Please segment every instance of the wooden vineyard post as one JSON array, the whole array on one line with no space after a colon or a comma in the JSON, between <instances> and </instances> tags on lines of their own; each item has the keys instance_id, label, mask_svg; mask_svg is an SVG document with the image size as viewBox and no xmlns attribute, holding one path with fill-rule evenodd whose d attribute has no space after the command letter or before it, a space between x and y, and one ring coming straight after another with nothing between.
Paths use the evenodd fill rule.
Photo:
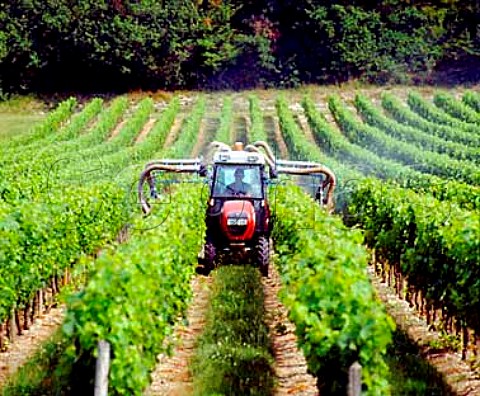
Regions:
<instances>
[{"instance_id":1,"label":"wooden vineyard post","mask_svg":"<svg viewBox=\"0 0 480 396\"><path fill-rule=\"evenodd\" d=\"M44 309L45 300L44 299L44 294L43 289L40 289L38 293L38 315L41 316L43 315Z\"/></svg>"},{"instance_id":2,"label":"wooden vineyard post","mask_svg":"<svg viewBox=\"0 0 480 396\"><path fill-rule=\"evenodd\" d=\"M396 293L398 297L402 299L402 277L400 271L399 264L397 263L395 263L394 267L395 285Z\"/></svg>"},{"instance_id":3,"label":"wooden vineyard post","mask_svg":"<svg viewBox=\"0 0 480 396\"><path fill-rule=\"evenodd\" d=\"M30 323L34 324L33 323L37 314L37 307L38 293L39 292L35 293L31 301L30 321Z\"/></svg>"},{"instance_id":4,"label":"wooden vineyard post","mask_svg":"<svg viewBox=\"0 0 480 396\"><path fill-rule=\"evenodd\" d=\"M14 312L15 324L16 322L17 335L21 336L22 334L23 336L23 332L20 319L20 311L17 309L15 309Z\"/></svg>"},{"instance_id":5,"label":"wooden vineyard post","mask_svg":"<svg viewBox=\"0 0 480 396\"><path fill-rule=\"evenodd\" d=\"M475 331L475 347L474 351L476 358L476 362L477 360L479 367L480 365L480 334Z\"/></svg>"},{"instance_id":6,"label":"wooden vineyard post","mask_svg":"<svg viewBox=\"0 0 480 396\"><path fill-rule=\"evenodd\" d=\"M4 349L4 343L5 345L4 338L4 329L5 327L4 323L0 323L0 351L3 351Z\"/></svg>"},{"instance_id":7,"label":"wooden vineyard post","mask_svg":"<svg viewBox=\"0 0 480 396\"><path fill-rule=\"evenodd\" d=\"M349 369L348 392L348 396L360 396L361 394L361 387L362 383L361 378L361 372L362 368L360 364L356 362L351 365Z\"/></svg>"},{"instance_id":8,"label":"wooden vineyard post","mask_svg":"<svg viewBox=\"0 0 480 396\"><path fill-rule=\"evenodd\" d=\"M30 302L28 302L28 303L24 309L23 312L23 330L27 331L28 329L29 331L29 316Z\"/></svg>"},{"instance_id":9,"label":"wooden vineyard post","mask_svg":"<svg viewBox=\"0 0 480 396\"><path fill-rule=\"evenodd\" d=\"M108 396L108 379L110 360L110 344L103 340L98 341L98 356L96 361L95 380L94 396Z\"/></svg>"},{"instance_id":10,"label":"wooden vineyard post","mask_svg":"<svg viewBox=\"0 0 480 396\"><path fill-rule=\"evenodd\" d=\"M9 339L10 343L14 343L16 338L16 328L15 317L15 313L14 309L12 309L8 322L8 329Z\"/></svg>"},{"instance_id":11,"label":"wooden vineyard post","mask_svg":"<svg viewBox=\"0 0 480 396\"><path fill-rule=\"evenodd\" d=\"M56 296L60 293L61 289L61 280L58 274L55 274L53 279L54 289L54 296ZM57 299L54 299L54 307L58 306L57 305Z\"/></svg>"},{"instance_id":12,"label":"wooden vineyard post","mask_svg":"<svg viewBox=\"0 0 480 396\"><path fill-rule=\"evenodd\" d=\"M43 297L44 309L44 313L48 314L50 312L51 304L51 294L52 296L51 290L50 288L46 286L44 289Z\"/></svg>"},{"instance_id":13,"label":"wooden vineyard post","mask_svg":"<svg viewBox=\"0 0 480 396\"><path fill-rule=\"evenodd\" d=\"M468 350L468 346L470 342L470 337L469 330L464 320L462 320L462 360L466 360L467 358Z\"/></svg>"},{"instance_id":14,"label":"wooden vineyard post","mask_svg":"<svg viewBox=\"0 0 480 396\"><path fill-rule=\"evenodd\" d=\"M62 286L66 286L69 282L69 272L68 267L66 267L62 279Z\"/></svg>"}]
</instances>

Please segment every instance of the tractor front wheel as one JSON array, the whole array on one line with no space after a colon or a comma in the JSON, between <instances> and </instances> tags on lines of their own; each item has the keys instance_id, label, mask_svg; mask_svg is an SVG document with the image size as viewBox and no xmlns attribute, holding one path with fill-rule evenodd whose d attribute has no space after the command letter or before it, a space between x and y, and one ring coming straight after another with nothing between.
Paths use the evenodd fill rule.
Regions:
<instances>
[{"instance_id":1,"label":"tractor front wheel","mask_svg":"<svg viewBox=\"0 0 480 396\"><path fill-rule=\"evenodd\" d=\"M217 252L216 248L214 244L210 242L207 242L204 247L204 258L205 260L204 265L205 271L205 275L208 275L215 267L215 262L217 254Z\"/></svg>"},{"instance_id":2,"label":"tractor front wheel","mask_svg":"<svg viewBox=\"0 0 480 396\"><path fill-rule=\"evenodd\" d=\"M256 265L258 266L261 273L263 277L268 277L269 273L269 239L263 236L258 239L256 247L255 257Z\"/></svg>"},{"instance_id":3,"label":"tractor front wheel","mask_svg":"<svg viewBox=\"0 0 480 396\"><path fill-rule=\"evenodd\" d=\"M208 276L211 271L215 268L215 263L217 256L217 252L216 248L214 244L210 242L206 242L203 248L203 250L199 256L198 265L196 271L198 274Z\"/></svg>"}]
</instances>

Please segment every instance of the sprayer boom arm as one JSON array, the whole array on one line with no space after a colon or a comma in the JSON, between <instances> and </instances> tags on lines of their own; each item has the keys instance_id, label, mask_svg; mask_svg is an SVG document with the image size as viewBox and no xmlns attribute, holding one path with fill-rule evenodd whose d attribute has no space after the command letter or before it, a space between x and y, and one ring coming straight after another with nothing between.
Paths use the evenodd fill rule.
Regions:
<instances>
[{"instance_id":1,"label":"sprayer boom arm","mask_svg":"<svg viewBox=\"0 0 480 396\"><path fill-rule=\"evenodd\" d=\"M195 159L175 159L155 160L148 163L140 176L137 192L138 192L139 201L145 214L149 214L151 210L151 207L146 198L143 189L143 185L147 182L150 187L150 193L152 196L156 195L155 184L155 173L160 172L185 173L196 173L203 176L206 171L205 167L201 162L201 158Z\"/></svg>"},{"instance_id":2,"label":"sprayer boom arm","mask_svg":"<svg viewBox=\"0 0 480 396\"><path fill-rule=\"evenodd\" d=\"M155 188L155 174L164 172L181 173L195 173L201 176L207 176L207 166L219 163L237 165L241 163L251 164L255 163L261 166L268 165L270 178L276 178L278 174L324 176L317 189L317 196L322 197L322 203L329 207L333 207L333 192L336 185L336 177L330 169L318 163L309 161L297 161L276 159L269 145L263 141L258 141L243 148L243 144L239 142L235 143L233 150L225 143L214 141L208 147L205 158L185 159L169 159L155 160L148 163L140 176L138 187L138 197L144 213L148 214L152 210L145 195L143 187L146 182L150 187L150 195L154 198L157 194Z\"/></svg>"}]
</instances>

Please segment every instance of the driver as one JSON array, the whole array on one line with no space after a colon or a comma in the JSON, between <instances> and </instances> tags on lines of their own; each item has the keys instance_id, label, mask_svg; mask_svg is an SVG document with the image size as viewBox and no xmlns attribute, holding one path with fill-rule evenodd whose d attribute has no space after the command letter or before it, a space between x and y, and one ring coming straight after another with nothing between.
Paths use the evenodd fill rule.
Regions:
<instances>
[{"instance_id":1,"label":"driver","mask_svg":"<svg viewBox=\"0 0 480 396\"><path fill-rule=\"evenodd\" d=\"M235 181L227 186L227 190L235 194L240 194L247 195L251 194L252 188L250 184L243 181L244 177L244 169L240 168L237 168L234 173Z\"/></svg>"}]
</instances>

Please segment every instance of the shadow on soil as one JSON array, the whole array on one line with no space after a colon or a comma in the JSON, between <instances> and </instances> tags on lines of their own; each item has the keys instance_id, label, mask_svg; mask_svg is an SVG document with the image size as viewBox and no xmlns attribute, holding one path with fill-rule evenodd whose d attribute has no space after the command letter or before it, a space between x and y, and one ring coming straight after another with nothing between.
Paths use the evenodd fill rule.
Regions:
<instances>
[{"instance_id":1,"label":"shadow on soil","mask_svg":"<svg viewBox=\"0 0 480 396\"><path fill-rule=\"evenodd\" d=\"M390 382L392 387L392 396L445 396L453 394L447 385L443 382L441 374L422 357L418 348L404 333L397 330L393 336L393 342L389 348L386 360L391 372Z\"/></svg>"}]
</instances>

